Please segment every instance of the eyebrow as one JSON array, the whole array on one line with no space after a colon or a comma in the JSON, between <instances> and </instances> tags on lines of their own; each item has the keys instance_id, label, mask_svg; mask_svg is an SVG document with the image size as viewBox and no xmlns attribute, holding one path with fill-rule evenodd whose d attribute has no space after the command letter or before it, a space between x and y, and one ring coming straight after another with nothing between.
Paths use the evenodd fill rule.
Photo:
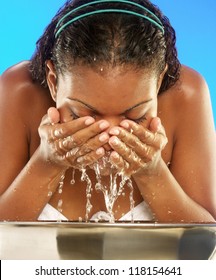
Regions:
<instances>
[{"instance_id":1,"label":"eyebrow","mask_svg":"<svg viewBox=\"0 0 216 280\"><path fill-rule=\"evenodd\" d=\"M95 113L100 114L100 113L97 109L90 105L84 102L83 101L76 98L66 97L69 99L73 101L78 102L82 104L91 110ZM119 115L122 115L129 112L130 111L137 107L141 105L149 102L152 101L152 97L151 99L139 102L139 103L127 109L122 113Z\"/></svg>"}]
</instances>

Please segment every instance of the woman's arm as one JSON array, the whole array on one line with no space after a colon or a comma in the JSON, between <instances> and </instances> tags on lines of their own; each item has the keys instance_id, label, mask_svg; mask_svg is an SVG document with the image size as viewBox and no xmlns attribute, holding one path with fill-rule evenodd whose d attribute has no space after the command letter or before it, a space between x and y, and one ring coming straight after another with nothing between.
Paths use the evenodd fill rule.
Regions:
<instances>
[{"instance_id":1,"label":"woman's arm","mask_svg":"<svg viewBox=\"0 0 216 280\"><path fill-rule=\"evenodd\" d=\"M139 188L144 200L147 202L155 215L156 220L162 222L215 222L216 214L216 181L215 170L216 163L215 150L215 134L209 94L205 81L198 74L192 70L184 69L180 82L172 89L175 96L172 105L173 119L176 125L175 130L173 151L170 168L167 167L161 156L161 150L158 144L163 143L163 137L165 140L165 131L159 129L156 136L146 134L146 140L141 144L145 148L143 152L139 151L134 142L134 149L140 156L140 159L134 163L134 168L140 171L134 172L133 177ZM143 136L147 131L142 127L137 128L137 124L128 121L129 126L128 130L133 129L133 133L140 139L143 130ZM133 146L132 141L131 134L128 134L128 138L124 137L126 136L120 133L119 138ZM150 150L146 149L146 143L152 140L152 144ZM121 159L112 159L117 165L121 166ZM121 148L112 147L121 153ZM145 149L150 151L148 159ZM166 109L171 111L171 108ZM144 154L142 159L141 154ZM144 161L145 164L140 164Z\"/></svg>"},{"instance_id":2,"label":"woman's arm","mask_svg":"<svg viewBox=\"0 0 216 280\"><path fill-rule=\"evenodd\" d=\"M36 220L46 204L51 198L50 194L54 194L58 187L61 176L69 167L81 168L76 158L89 154L90 160L82 162L83 167L96 161L103 156L105 151L102 147L108 140L100 140L100 134L109 127L109 123L102 120L97 122L93 118L88 116L66 122L67 123L60 123L60 115L56 108L49 109L47 114L41 119L45 112L49 108L51 96L47 101L44 95L48 96L49 92L45 92L38 86L32 83L25 66L24 72L19 68L12 69L3 74L0 85L0 151L1 155L0 162L1 171L0 182L0 220ZM39 126L39 136L37 131Z\"/></svg>"},{"instance_id":3,"label":"woman's arm","mask_svg":"<svg viewBox=\"0 0 216 280\"><path fill-rule=\"evenodd\" d=\"M216 219L216 174L215 170L216 164L216 155L215 130L213 118L209 91L206 82L198 73L191 69L187 68L183 68L181 80L181 89L175 93L180 96L175 101L178 106L176 127L175 132L175 142L170 170L186 194L199 205L204 208Z\"/></svg>"},{"instance_id":4,"label":"woman's arm","mask_svg":"<svg viewBox=\"0 0 216 280\"><path fill-rule=\"evenodd\" d=\"M40 99L40 91L31 84L26 69L28 64L24 63L8 70L1 76L0 85L0 153L0 168L1 172L0 179L0 220L36 220L39 214L45 205L49 200L48 191L55 191L58 185L61 170L44 164L37 151L29 161L30 153L33 153L31 145L34 141L39 142L39 136L37 140L31 139L32 135L32 127L36 127L39 125L38 121L46 110L49 102L44 98Z\"/></svg>"}]
</instances>

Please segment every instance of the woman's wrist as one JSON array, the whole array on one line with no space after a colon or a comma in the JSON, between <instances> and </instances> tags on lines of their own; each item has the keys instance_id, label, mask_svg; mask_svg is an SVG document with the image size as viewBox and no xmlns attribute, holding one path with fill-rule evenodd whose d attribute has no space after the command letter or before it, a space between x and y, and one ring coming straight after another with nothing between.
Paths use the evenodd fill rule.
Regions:
<instances>
[{"instance_id":1,"label":"woman's wrist","mask_svg":"<svg viewBox=\"0 0 216 280\"><path fill-rule=\"evenodd\" d=\"M46 169L58 174L59 173L66 172L66 170L70 167L68 166L63 166L65 165L58 163L60 162L55 162L55 161L48 158L46 154L41 147L40 145L37 150L35 152L33 156L33 162L36 163L37 163L42 166Z\"/></svg>"},{"instance_id":2,"label":"woman's wrist","mask_svg":"<svg viewBox=\"0 0 216 280\"><path fill-rule=\"evenodd\" d=\"M161 182L161 181L166 168L167 170L168 168L167 166L161 157L153 168L148 168L141 170L133 175L133 178L138 185L141 183L147 185L152 185L152 182Z\"/></svg>"}]
</instances>

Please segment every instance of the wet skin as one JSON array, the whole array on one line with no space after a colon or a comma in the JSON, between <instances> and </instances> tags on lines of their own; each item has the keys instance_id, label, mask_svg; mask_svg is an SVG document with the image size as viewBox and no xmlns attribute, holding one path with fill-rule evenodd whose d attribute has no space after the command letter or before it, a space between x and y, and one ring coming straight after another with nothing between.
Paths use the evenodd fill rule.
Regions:
<instances>
[{"instance_id":1,"label":"wet skin","mask_svg":"<svg viewBox=\"0 0 216 280\"><path fill-rule=\"evenodd\" d=\"M201 77L191 69L183 67L180 80L173 88L158 96L158 91L161 80L152 73L119 68L111 69L104 69L103 73L86 67L77 66L63 76L59 76L56 84L56 74L51 64L47 65L47 78L50 92L32 83L27 68L28 63L23 63L6 72L1 79L2 90L1 119L7 119L8 126L1 122L2 133L1 137L2 157L7 158L11 164L0 163L5 176L0 179L1 190L0 210L2 219L35 220L48 202L57 208L59 199L63 200L63 214L68 218L74 220L85 216L85 183L80 182L80 173L77 169L81 166L91 165L111 150L110 159L118 171L124 169L132 176L135 190L134 195L136 205L144 199L155 214L156 220L169 222L214 221L215 211L214 189L215 179L213 168L215 162L213 137L215 137L207 88ZM117 219L129 210L129 190L126 190L126 196L119 198L114 210ZM103 196L94 190L92 196L92 214L100 210L105 210ZM66 176L62 195L57 193L59 178L66 169ZM76 168L75 185L70 185L72 168ZM88 173L93 183L96 182L94 172L89 168ZM208 175L203 171L200 159L208 170ZM17 130L9 129L16 123ZM48 193L53 192L52 196L48 198ZM10 205L17 205L14 210ZM13 96L8 99L3 96ZM33 112L26 109L31 107ZM39 126L39 136L37 132Z\"/></svg>"},{"instance_id":2,"label":"wet skin","mask_svg":"<svg viewBox=\"0 0 216 280\"><path fill-rule=\"evenodd\" d=\"M150 165L155 165L156 156L165 146L167 139L159 118L154 118L157 114L157 97L162 77L140 71L135 71L116 68L112 71L105 69L103 75L84 67L75 67L72 72L77 74L67 73L63 76L58 77L58 87L56 84L56 75L50 62L50 71L48 75L49 87L54 100L55 100L59 114L54 109L50 110L48 114L50 118L57 116L57 122L66 123L65 129L63 125L52 127L51 137L56 150L58 151L60 158L65 158L73 167L78 168L85 167L94 163L100 158L105 155L106 151L111 151L110 160L116 167L119 172L123 169L125 173L129 176L139 171L144 172L150 169ZM79 126L78 119L87 116L92 116L84 121L85 127L88 122L89 128ZM153 170L157 166L152 166Z\"/></svg>"},{"instance_id":3,"label":"wet skin","mask_svg":"<svg viewBox=\"0 0 216 280\"><path fill-rule=\"evenodd\" d=\"M105 69L103 74L95 72L86 67L75 67L72 72L76 74L67 73L63 76L58 77L58 86L52 64L48 63L50 71L48 75L49 88L56 105L58 112L52 107L48 112L48 117L52 123L56 120L57 124L52 126L48 142L53 144L53 150L51 156L57 152L60 163L78 169L87 168L91 166L110 151L110 161L116 168L116 172L123 172L128 176L140 172L150 172L150 168L155 171L156 165L156 157L165 146L167 139L159 118L154 118L157 114L157 97L158 91L162 77L157 77L154 74L150 75L142 71L139 72L117 68L112 71ZM110 175L110 164L101 170L102 175ZM109 177L105 179L105 183L109 185ZM55 155L54 162L58 161ZM87 116L91 116L91 118L83 118ZM129 189L125 191L129 195ZM93 182L96 179L90 178ZM141 201L141 197L136 200Z\"/></svg>"}]
</instances>

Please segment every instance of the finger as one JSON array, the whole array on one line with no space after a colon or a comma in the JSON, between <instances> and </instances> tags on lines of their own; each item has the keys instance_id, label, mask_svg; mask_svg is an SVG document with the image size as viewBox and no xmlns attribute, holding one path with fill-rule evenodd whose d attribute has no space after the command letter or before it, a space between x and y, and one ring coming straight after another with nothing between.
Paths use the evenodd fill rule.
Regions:
<instances>
[{"instance_id":1,"label":"finger","mask_svg":"<svg viewBox=\"0 0 216 280\"><path fill-rule=\"evenodd\" d=\"M84 117L74 120L64 123L59 124L55 124L51 126L48 132L48 137L49 139L54 141L59 139L68 137L68 136L72 135L78 131L85 128L89 126L95 122L95 119L91 117L87 116L88 117Z\"/></svg>"},{"instance_id":2,"label":"finger","mask_svg":"<svg viewBox=\"0 0 216 280\"><path fill-rule=\"evenodd\" d=\"M145 166L139 164L133 163L129 163L120 155L115 151L113 151L110 156L111 163L116 167L119 171L120 172L124 173L126 176L130 176L139 170L141 170L139 169Z\"/></svg>"},{"instance_id":3,"label":"finger","mask_svg":"<svg viewBox=\"0 0 216 280\"><path fill-rule=\"evenodd\" d=\"M103 120L93 124L92 125L77 132L65 138L60 140L61 141L63 146L68 150L71 149L76 146L80 146L84 145L84 146L88 145L85 143L92 145L93 150L94 148L94 144L96 148L98 142L106 143L109 137L107 133L104 135L100 135L101 132L109 127L109 123L108 122L104 120L103 122ZM94 142L94 140L89 142L88 141L95 136L98 135L100 136L97 137L98 141ZM105 140L104 138L105 136Z\"/></svg>"},{"instance_id":4,"label":"finger","mask_svg":"<svg viewBox=\"0 0 216 280\"><path fill-rule=\"evenodd\" d=\"M67 160L70 164L74 164L74 162L77 162L81 168L84 165L90 165L96 161L99 158L104 155L104 148L100 149L102 145L103 145L108 142L109 138L109 137L108 133L104 132L99 135L91 139L86 143L82 146L77 146L73 148L69 147L68 143L72 144L66 139L60 139L59 141L55 141L54 143L55 149L57 152L57 154L61 156L62 158ZM79 161L76 160L80 157ZM83 157L86 156L86 158Z\"/></svg>"},{"instance_id":5,"label":"finger","mask_svg":"<svg viewBox=\"0 0 216 280\"><path fill-rule=\"evenodd\" d=\"M54 107L50 107L48 110L46 115L44 116L43 117L40 125L42 126L45 125L49 125L58 123L60 120L60 115L58 110Z\"/></svg>"},{"instance_id":6,"label":"finger","mask_svg":"<svg viewBox=\"0 0 216 280\"><path fill-rule=\"evenodd\" d=\"M155 133L159 131L161 125L161 121L160 118L156 117L152 119L149 125L150 131L154 132Z\"/></svg>"},{"instance_id":7,"label":"finger","mask_svg":"<svg viewBox=\"0 0 216 280\"><path fill-rule=\"evenodd\" d=\"M96 150L105 144L108 143L109 137L108 133L104 132L102 132L102 133L90 139L84 144L80 147L79 155L82 155Z\"/></svg>"},{"instance_id":8,"label":"finger","mask_svg":"<svg viewBox=\"0 0 216 280\"><path fill-rule=\"evenodd\" d=\"M47 112L48 117L51 124L55 124L60 122L60 114L58 110L54 107L50 107Z\"/></svg>"},{"instance_id":9,"label":"finger","mask_svg":"<svg viewBox=\"0 0 216 280\"><path fill-rule=\"evenodd\" d=\"M119 171L120 172L124 172L126 174L128 170L129 166L129 164L125 162L123 158L115 151L113 151L112 153L111 151L110 158L111 162Z\"/></svg>"},{"instance_id":10,"label":"finger","mask_svg":"<svg viewBox=\"0 0 216 280\"><path fill-rule=\"evenodd\" d=\"M150 151L151 147L147 147L149 148L149 153L147 150L139 149L141 150L137 152L137 149L135 150L129 148L128 146L115 136L114 136L110 138L109 142L113 149L125 160L130 164L134 164L136 167L136 169L139 165L140 167L143 166L144 162L146 163L153 160L155 153L156 152L152 152L152 155L150 155ZM140 152L141 156L137 153Z\"/></svg>"},{"instance_id":11,"label":"finger","mask_svg":"<svg viewBox=\"0 0 216 280\"><path fill-rule=\"evenodd\" d=\"M95 151L93 151L83 156L78 157L76 160L77 163L81 166L88 166L93 164L98 160L105 155L105 149L102 147L99 148Z\"/></svg>"},{"instance_id":12,"label":"finger","mask_svg":"<svg viewBox=\"0 0 216 280\"><path fill-rule=\"evenodd\" d=\"M51 125L50 118L49 120L48 114L47 114L43 116L40 124L41 127L45 125Z\"/></svg>"},{"instance_id":13,"label":"finger","mask_svg":"<svg viewBox=\"0 0 216 280\"><path fill-rule=\"evenodd\" d=\"M160 148L163 149L164 149L164 148L168 142L168 138L167 138L164 126L162 125L160 119L158 118L154 118L153 121L153 125L156 126L152 128L152 124L150 124L150 129L154 129L158 130L155 132L160 135L162 135L162 139Z\"/></svg>"},{"instance_id":14,"label":"finger","mask_svg":"<svg viewBox=\"0 0 216 280\"><path fill-rule=\"evenodd\" d=\"M127 121L123 121L120 125L125 128L138 138L142 142L148 145L154 146L155 147L159 149L164 146L164 143L167 143L167 138L165 132L165 131L162 125L160 126L160 130L156 132L153 132L146 128L132 121L128 120Z\"/></svg>"},{"instance_id":15,"label":"finger","mask_svg":"<svg viewBox=\"0 0 216 280\"><path fill-rule=\"evenodd\" d=\"M136 136L121 128L118 128L118 139L117 137L113 138L114 137L110 138L110 145L124 157L124 154L128 154L127 149L132 150L142 159L146 162L152 161L155 155L156 151L156 149L152 146L146 144L140 141L140 139ZM119 147L117 142L119 138L120 140L119 145ZM112 133L112 130L109 132ZM122 144L125 143L126 145Z\"/></svg>"},{"instance_id":16,"label":"finger","mask_svg":"<svg viewBox=\"0 0 216 280\"><path fill-rule=\"evenodd\" d=\"M102 133L90 139L86 142L83 145L79 146L79 150L77 154L77 156L81 156L92 151L96 150L100 147L108 142L109 138L109 137L108 133L104 132L102 132ZM58 145L62 152L67 152L77 146L78 148L78 146L75 140L74 142L74 137L70 136L66 137L68 138L61 139L58 141Z\"/></svg>"}]
</instances>

